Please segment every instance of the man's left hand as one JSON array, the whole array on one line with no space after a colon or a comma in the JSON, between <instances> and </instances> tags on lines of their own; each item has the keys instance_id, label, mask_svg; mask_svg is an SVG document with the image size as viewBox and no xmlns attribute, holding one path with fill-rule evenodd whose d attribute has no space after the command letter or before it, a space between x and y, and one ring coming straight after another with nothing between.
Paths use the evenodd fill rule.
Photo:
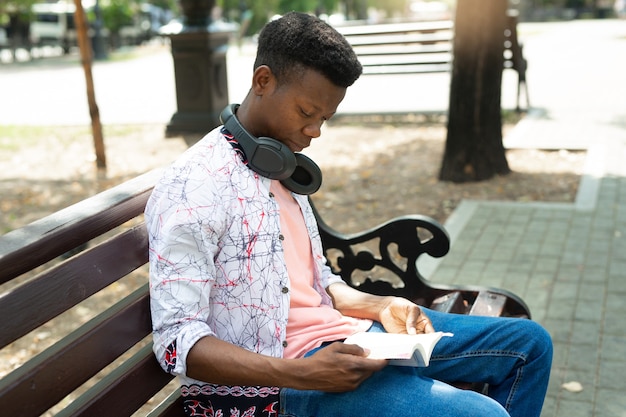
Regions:
<instances>
[{"instance_id":1,"label":"man's left hand","mask_svg":"<svg viewBox=\"0 0 626 417\"><path fill-rule=\"evenodd\" d=\"M381 309L379 321L383 324L386 331L390 333L406 333L410 334L423 333L431 333L435 331L430 320L418 305L404 298L398 297L388 297L385 301L386 305Z\"/></svg>"}]
</instances>

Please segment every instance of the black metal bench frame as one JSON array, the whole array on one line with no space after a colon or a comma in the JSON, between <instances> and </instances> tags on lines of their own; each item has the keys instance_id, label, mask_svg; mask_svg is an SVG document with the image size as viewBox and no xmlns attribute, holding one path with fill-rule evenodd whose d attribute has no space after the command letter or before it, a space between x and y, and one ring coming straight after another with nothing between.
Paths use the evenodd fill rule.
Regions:
<instances>
[{"instance_id":1,"label":"black metal bench frame","mask_svg":"<svg viewBox=\"0 0 626 417\"><path fill-rule=\"evenodd\" d=\"M143 209L159 172L153 171L0 237L0 314L4 322L0 338L0 349L10 349L11 343L39 329L52 319L145 265L148 259L147 233L143 223ZM6 415L35 416L40 415L59 403L67 403L62 410L55 411L57 416L117 416L132 415L172 381L172 376L162 371L152 353L150 337L151 329L148 284L146 283L90 320L0 379L0 410ZM407 216L363 233L346 236L334 231L319 218L320 231L326 252L338 251L341 255L333 257L333 268L350 284L374 293L402 295L436 309L467 314L507 315L529 317L530 313L524 302L512 294L498 290L474 287L434 286L422 278L416 267L416 258L425 253L435 257L445 256L449 248L449 239L444 229L431 219L421 216ZM145 412L149 416L181 416L182 410L178 389L171 389L161 396L165 399ZM359 284L351 280L359 269L367 271L376 266L401 279L401 285L393 285L370 278ZM77 398L66 399L70 394L113 362L117 365ZM382 254L373 255L359 246L373 239ZM134 353L120 362L118 358L134 346Z\"/></svg>"}]
</instances>

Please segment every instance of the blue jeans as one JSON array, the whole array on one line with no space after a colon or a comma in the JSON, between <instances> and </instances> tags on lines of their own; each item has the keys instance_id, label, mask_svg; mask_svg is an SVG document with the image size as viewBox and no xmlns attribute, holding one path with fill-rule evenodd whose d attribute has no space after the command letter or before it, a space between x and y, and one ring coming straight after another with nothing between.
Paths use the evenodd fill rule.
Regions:
<instances>
[{"instance_id":1,"label":"blue jeans","mask_svg":"<svg viewBox=\"0 0 626 417\"><path fill-rule=\"evenodd\" d=\"M280 394L281 408L279 415L284 417L339 416L379 417L383 416L458 417L464 416L507 417L539 417L546 393L552 358L552 343L549 334L539 325L531 320L500 318L447 314L424 309L431 320L435 329L454 333L454 337L442 338L435 348L429 368L413 368L388 366L365 381L354 391L342 393L332 393L283 389ZM485 382L489 384L488 395L453 387L441 381ZM379 323L375 323L369 331L385 331Z\"/></svg>"}]
</instances>

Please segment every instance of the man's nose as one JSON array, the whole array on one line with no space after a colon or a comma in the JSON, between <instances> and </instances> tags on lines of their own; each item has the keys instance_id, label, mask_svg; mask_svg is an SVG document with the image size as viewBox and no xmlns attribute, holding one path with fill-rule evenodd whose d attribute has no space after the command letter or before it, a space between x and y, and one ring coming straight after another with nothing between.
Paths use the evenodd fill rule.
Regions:
<instances>
[{"instance_id":1,"label":"man's nose","mask_svg":"<svg viewBox=\"0 0 626 417\"><path fill-rule=\"evenodd\" d=\"M317 123L311 123L306 126L303 131L304 134L312 138L316 138L320 136L321 134L321 128L324 122L325 121L321 120Z\"/></svg>"}]
</instances>

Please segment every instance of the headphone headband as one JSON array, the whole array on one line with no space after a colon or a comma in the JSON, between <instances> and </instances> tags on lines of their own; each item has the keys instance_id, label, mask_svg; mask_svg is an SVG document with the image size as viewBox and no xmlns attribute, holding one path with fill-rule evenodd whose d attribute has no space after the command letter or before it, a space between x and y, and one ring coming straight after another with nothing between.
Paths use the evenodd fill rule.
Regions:
<instances>
[{"instance_id":1,"label":"headphone headband","mask_svg":"<svg viewBox=\"0 0 626 417\"><path fill-rule=\"evenodd\" d=\"M221 112L220 119L225 127L235 138L241 146L250 168L254 171L267 178L280 180L285 187L295 193L308 195L317 191L321 185L322 177L321 170L311 159L300 153L293 153L286 145L279 141L268 137L256 137L249 133L241 124L235 114L239 106L238 104L230 104Z\"/></svg>"}]
</instances>

